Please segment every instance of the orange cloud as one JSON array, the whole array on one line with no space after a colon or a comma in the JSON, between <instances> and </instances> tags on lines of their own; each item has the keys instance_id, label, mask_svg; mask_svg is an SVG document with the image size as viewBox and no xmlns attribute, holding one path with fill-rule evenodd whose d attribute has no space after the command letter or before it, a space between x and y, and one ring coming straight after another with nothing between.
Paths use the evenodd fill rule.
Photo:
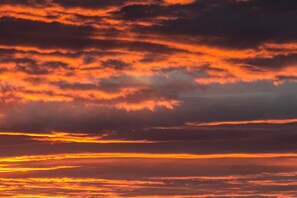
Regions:
<instances>
[{"instance_id":1,"label":"orange cloud","mask_svg":"<svg viewBox=\"0 0 297 198\"><path fill-rule=\"evenodd\" d=\"M165 0L163 1L167 4L190 4L196 1L194 0Z\"/></svg>"},{"instance_id":2,"label":"orange cloud","mask_svg":"<svg viewBox=\"0 0 297 198\"><path fill-rule=\"evenodd\" d=\"M163 99L159 100L149 100L143 101L139 103L125 103L127 102L117 104L116 107L120 109L124 109L128 111L134 111L146 109L152 111L153 111L158 107L164 107L168 109L173 109L177 106L180 105L180 101L174 100L168 100Z\"/></svg>"},{"instance_id":3,"label":"orange cloud","mask_svg":"<svg viewBox=\"0 0 297 198\"><path fill-rule=\"evenodd\" d=\"M92 136L87 134L77 133L56 132L48 133L49 134L43 133L34 133L14 132L0 132L0 135L13 136L25 136L29 137L33 140L40 141L52 142L73 143L93 143L106 144L111 143L109 144L120 143L152 143L152 141L142 140L126 140L106 139L101 139L103 138L109 134L104 134L100 136Z\"/></svg>"},{"instance_id":4,"label":"orange cloud","mask_svg":"<svg viewBox=\"0 0 297 198\"><path fill-rule=\"evenodd\" d=\"M48 171L61 169L76 168L79 166L62 166L46 167L33 167L35 168L31 167L12 167L0 166L0 173L10 173L23 172L40 171Z\"/></svg>"},{"instance_id":5,"label":"orange cloud","mask_svg":"<svg viewBox=\"0 0 297 198\"><path fill-rule=\"evenodd\" d=\"M293 157L297 157L297 153L239 153L217 154L182 154L176 153L170 154L140 153L66 153L62 154L38 155L33 155L9 157L4 157L0 158L1 163L29 162L40 161L56 160L69 159L93 159L116 158L130 158L151 159L222 159L226 158L233 159L243 159L272 158Z\"/></svg>"},{"instance_id":6,"label":"orange cloud","mask_svg":"<svg viewBox=\"0 0 297 198\"><path fill-rule=\"evenodd\" d=\"M230 121L212 122L187 122L186 125L189 126L195 126L199 127L210 126L231 125L238 125L255 124L279 124L277 125L284 124L297 123L297 119L295 118L291 118L293 119L276 119L258 120L254 120L236 121Z\"/></svg>"}]
</instances>

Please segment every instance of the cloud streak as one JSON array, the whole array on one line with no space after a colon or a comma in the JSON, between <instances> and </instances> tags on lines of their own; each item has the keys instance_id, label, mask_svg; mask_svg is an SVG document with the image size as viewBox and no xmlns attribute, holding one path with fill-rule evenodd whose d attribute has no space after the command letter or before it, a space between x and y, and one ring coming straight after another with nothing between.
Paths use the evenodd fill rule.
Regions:
<instances>
[{"instance_id":1,"label":"cloud streak","mask_svg":"<svg viewBox=\"0 0 297 198\"><path fill-rule=\"evenodd\" d=\"M255 120L237 121L226 121L218 122L200 123L186 123L186 125L191 126L196 126L200 127L207 126L212 126L229 125L240 125L257 124L276 124L280 125L285 124L296 123L297 121L297 119L293 119L295 118L291 119L280 119L262 120Z\"/></svg>"}]
</instances>

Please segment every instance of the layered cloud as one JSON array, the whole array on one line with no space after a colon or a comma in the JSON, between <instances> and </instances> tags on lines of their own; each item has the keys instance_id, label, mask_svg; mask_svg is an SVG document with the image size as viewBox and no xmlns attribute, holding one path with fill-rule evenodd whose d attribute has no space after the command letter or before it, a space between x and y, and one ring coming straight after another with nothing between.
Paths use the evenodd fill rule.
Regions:
<instances>
[{"instance_id":1,"label":"layered cloud","mask_svg":"<svg viewBox=\"0 0 297 198\"><path fill-rule=\"evenodd\" d=\"M295 0L112 0L1 0L0 5L0 111L1 162L0 196L9 197L69 197L81 195L88 197L96 196L115 197L175 197L272 197L277 196L296 197L296 140L297 60L297 5Z\"/></svg>"}]
</instances>

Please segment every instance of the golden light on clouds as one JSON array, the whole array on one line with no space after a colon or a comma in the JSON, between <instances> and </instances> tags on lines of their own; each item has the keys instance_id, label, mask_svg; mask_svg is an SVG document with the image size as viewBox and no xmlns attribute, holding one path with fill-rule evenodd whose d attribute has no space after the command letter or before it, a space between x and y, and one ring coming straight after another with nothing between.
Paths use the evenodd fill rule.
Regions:
<instances>
[{"instance_id":1,"label":"golden light on clouds","mask_svg":"<svg viewBox=\"0 0 297 198\"><path fill-rule=\"evenodd\" d=\"M291 0L275 1L249 0L51 0L0 0L0 191L0 197L87 197L165 197L283 197L290 198L297 197L296 161L297 97L297 22L296 2Z\"/></svg>"}]
</instances>

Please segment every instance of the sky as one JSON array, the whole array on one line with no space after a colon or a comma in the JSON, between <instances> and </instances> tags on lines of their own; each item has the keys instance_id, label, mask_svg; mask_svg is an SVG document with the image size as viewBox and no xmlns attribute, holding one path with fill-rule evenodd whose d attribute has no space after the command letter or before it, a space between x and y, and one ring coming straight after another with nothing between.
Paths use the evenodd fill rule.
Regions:
<instances>
[{"instance_id":1,"label":"sky","mask_svg":"<svg viewBox=\"0 0 297 198\"><path fill-rule=\"evenodd\" d=\"M0 0L0 197L29 198L107 197L118 198L132 197L163 198L175 197L208 198L241 197L286 198L297 197L297 0Z\"/></svg>"}]
</instances>

